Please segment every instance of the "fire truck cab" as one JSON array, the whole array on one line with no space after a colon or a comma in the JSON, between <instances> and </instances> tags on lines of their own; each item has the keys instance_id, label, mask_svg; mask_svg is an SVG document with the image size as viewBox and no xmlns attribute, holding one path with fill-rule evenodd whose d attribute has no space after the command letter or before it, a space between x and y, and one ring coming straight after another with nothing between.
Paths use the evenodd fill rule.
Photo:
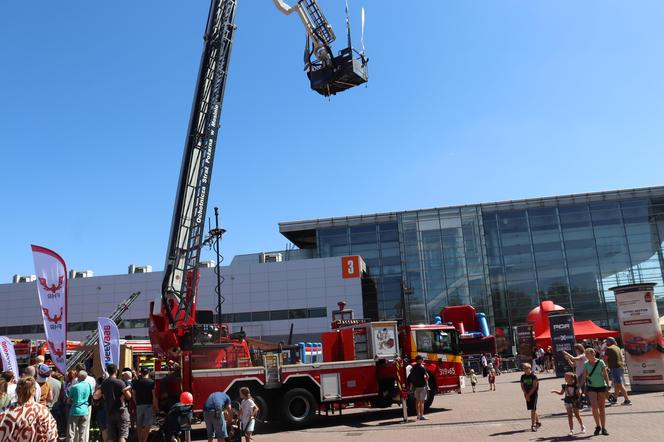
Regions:
<instances>
[{"instance_id":1,"label":"fire truck cab","mask_svg":"<svg viewBox=\"0 0 664 442\"><path fill-rule=\"evenodd\" d=\"M430 391L440 393L451 392L455 391L461 394L461 383L460 379L463 375L462 357L459 350L459 333L452 325L412 325L402 326L400 330L400 341L403 348L404 358L413 364L418 355L423 357L423 364L429 374L429 383ZM433 394L430 394L425 405L429 406L433 399Z\"/></svg>"}]
</instances>

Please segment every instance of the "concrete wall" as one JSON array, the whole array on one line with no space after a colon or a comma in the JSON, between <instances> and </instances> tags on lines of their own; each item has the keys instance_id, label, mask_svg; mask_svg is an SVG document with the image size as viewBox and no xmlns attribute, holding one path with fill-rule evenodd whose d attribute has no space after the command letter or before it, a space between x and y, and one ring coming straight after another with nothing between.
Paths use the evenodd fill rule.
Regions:
<instances>
[{"instance_id":1,"label":"concrete wall","mask_svg":"<svg viewBox=\"0 0 664 442\"><path fill-rule=\"evenodd\" d=\"M261 263L241 260L221 269L225 280L222 286L222 293L226 300L223 306L223 313L233 313L326 307L327 317L232 323L232 330L239 330L241 325L249 336L272 340L282 339L289 333L290 323L294 324L295 340L314 339L321 332L329 329L332 311L337 309L337 302L343 299L358 317L363 317L361 279L343 279L341 273L341 258L329 258L296 260L277 263ZM107 316L132 292L141 291L141 295L124 315L123 319L145 320L148 316L148 304L159 296L163 272L102 276L69 280L68 323L95 321L98 316ZM0 285L0 335L6 327L42 324L35 282ZM198 310L213 310L216 304L216 277L212 268L203 268L200 274ZM120 335L148 336L147 327L120 329ZM36 333L9 333L10 337L41 339L45 338L40 327ZM69 331L69 339L82 340L88 335L89 331Z\"/></svg>"}]
</instances>

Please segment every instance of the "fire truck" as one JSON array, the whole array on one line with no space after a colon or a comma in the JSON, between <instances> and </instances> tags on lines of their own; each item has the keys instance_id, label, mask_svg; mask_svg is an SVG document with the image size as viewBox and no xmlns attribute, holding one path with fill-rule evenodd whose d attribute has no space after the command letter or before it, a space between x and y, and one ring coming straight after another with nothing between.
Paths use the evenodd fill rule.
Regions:
<instances>
[{"instance_id":1,"label":"fire truck","mask_svg":"<svg viewBox=\"0 0 664 442\"><path fill-rule=\"evenodd\" d=\"M348 323L337 323L335 328L323 334L323 362L288 364L280 353L264 354L261 366L253 366L244 333L231 333L229 327L220 323L221 309L218 305L216 323L196 310L200 255L204 240L207 204L231 48L235 27L236 0L212 0L204 38L204 46L177 190L160 298L150 305L150 340L154 353L164 360L172 361L171 371L165 372L156 367L160 398L178 397L178 391L193 392L195 411L200 411L211 392L224 391L236 399L240 387L248 385L261 411L261 419L280 417L284 422L296 425L306 425L319 409L340 409L342 404L370 403L375 407L386 407L407 397L406 367L419 353L425 357L433 393L459 389L460 363L457 332L449 326L405 326L400 329L394 321L374 321L352 320ZM305 26L308 41L306 66L312 89L324 95L334 94L366 82L366 60L363 51L356 58L348 36L348 47L334 57L330 48L334 33L315 0L299 0L292 8L280 0L273 1L284 14L297 13ZM221 235L221 229L211 229L210 235Z\"/></svg>"},{"instance_id":2,"label":"fire truck","mask_svg":"<svg viewBox=\"0 0 664 442\"><path fill-rule=\"evenodd\" d=\"M430 392L425 407L430 407L435 393L458 391L460 387L461 359L458 349L458 332L450 325L409 325L399 327L396 321L369 321L361 319L334 321L332 330L322 333L323 362L305 363L289 363L279 354L263 354L263 366L243 366L226 364L223 368L196 368L184 359L182 381L187 377L194 397L194 410L199 412L210 393L224 390L231 398L238 399L240 387L249 387L259 408L261 420L277 421L296 426L306 426L318 411L341 409L347 405L364 406L369 404L373 408L386 408L400 402L402 397L408 397L407 405L411 414L414 405L407 383L407 366L420 354L425 360L424 365L430 375L429 382ZM158 372L158 379L165 380L166 372Z\"/></svg>"}]
</instances>

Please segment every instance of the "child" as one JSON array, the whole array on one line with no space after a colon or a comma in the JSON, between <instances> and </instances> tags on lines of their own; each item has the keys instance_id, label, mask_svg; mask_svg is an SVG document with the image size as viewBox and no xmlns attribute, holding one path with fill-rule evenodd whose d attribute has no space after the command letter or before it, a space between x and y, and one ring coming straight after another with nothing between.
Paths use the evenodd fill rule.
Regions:
<instances>
[{"instance_id":1,"label":"child","mask_svg":"<svg viewBox=\"0 0 664 442\"><path fill-rule=\"evenodd\" d=\"M470 374L469 376L472 388L473 393L476 391L477 377L473 368L470 370Z\"/></svg>"},{"instance_id":2,"label":"child","mask_svg":"<svg viewBox=\"0 0 664 442\"><path fill-rule=\"evenodd\" d=\"M245 438L245 442L251 442L255 424L255 418L259 410L255 403L251 397L249 388L243 386L240 390L240 395L242 399L242 402L240 406L240 414L241 430L243 431Z\"/></svg>"},{"instance_id":3,"label":"child","mask_svg":"<svg viewBox=\"0 0 664 442\"><path fill-rule=\"evenodd\" d=\"M568 372L563 375L567 384L562 384L562 387L560 391L552 390L551 393L555 393L559 395L564 395L564 402L567 413L570 432L569 430L568 436L574 436L573 427L573 415L576 417L581 427L580 433L585 433L585 429L579 411L580 390L577 383L577 377L574 373Z\"/></svg>"},{"instance_id":4,"label":"child","mask_svg":"<svg viewBox=\"0 0 664 442\"><path fill-rule=\"evenodd\" d=\"M532 371L532 366L528 363L524 363L523 366L524 373L521 377L520 382L524 397L526 401L527 409L531 411L531 431L535 432L541 425L537 411L538 387L538 378Z\"/></svg>"},{"instance_id":5,"label":"child","mask_svg":"<svg viewBox=\"0 0 664 442\"><path fill-rule=\"evenodd\" d=\"M496 375L496 370L493 368L491 368L489 372L488 379L489 384L490 388L490 392L491 390L495 391L496 389L495 385Z\"/></svg>"}]
</instances>

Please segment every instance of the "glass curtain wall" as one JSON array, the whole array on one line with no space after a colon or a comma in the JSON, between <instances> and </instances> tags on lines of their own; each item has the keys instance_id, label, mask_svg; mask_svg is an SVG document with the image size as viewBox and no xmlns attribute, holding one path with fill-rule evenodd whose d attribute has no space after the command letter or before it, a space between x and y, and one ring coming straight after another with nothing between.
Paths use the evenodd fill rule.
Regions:
<instances>
[{"instance_id":1,"label":"glass curtain wall","mask_svg":"<svg viewBox=\"0 0 664 442\"><path fill-rule=\"evenodd\" d=\"M430 323L443 307L450 305L472 304L478 311L486 313L491 323L491 305L488 301L487 273L483 251L483 238L478 206L462 208L438 209L403 213L398 216L401 238L405 301L407 312L407 320L412 323Z\"/></svg>"},{"instance_id":2,"label":"glass curtain wall","mask_svg":"<svg viewBox=\"0 0 664 442\"><path fill-rule=\"evenodd\" d=\"M558 204L555 200L547 201L552 207L537 207L514 210L503 210L498 206L483 209L483 221L490 288L496 327L503 328L509 336L512 326L525 322L528 312L543 300L550 300L573 311L577 320L591 319L601 326L618 329L615 300L610 288L617 285L645 282L656 282L655 295L661 312L664 305L663 266L664 201L643 198L571 204Z\"/></svg>"},{"instance_id":3,"label":"glass curtain wall","mask_svg":"<svg viewBox=\"0 0 664 442\"><path fill-rule=\"evenodd\" d=\"M402 318L401 281L401 269L398 228L396 223L372 223L345 227L318 229L317 233L318 257L325 257L351 255L360 255L364 260L367 266L367 272L375 284L377 292L377 304L364 304L365 315L374 319L389 319Z\"/></svg>"}]
</instances>

